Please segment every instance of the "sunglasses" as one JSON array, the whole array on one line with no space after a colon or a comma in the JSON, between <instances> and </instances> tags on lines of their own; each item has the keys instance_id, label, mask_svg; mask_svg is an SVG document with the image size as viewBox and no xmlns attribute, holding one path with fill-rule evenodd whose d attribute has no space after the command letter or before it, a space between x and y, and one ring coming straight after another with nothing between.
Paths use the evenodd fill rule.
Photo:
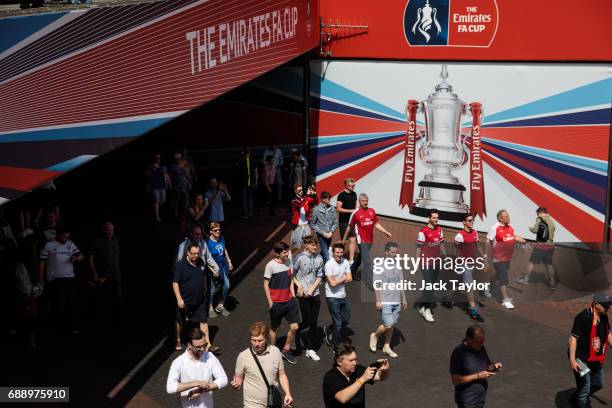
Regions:
<instances>
[{"instance_id":1,"label":"sunglasses","mask_svg":"<svg viewBox=\"0 0 612 408\"><path fill-rule=\"evenodd\" d=\"M220 228L215 228L210 230L213 232L217 232L220 231Z\"/></svg>"},{"instance_id":2,"label":"sunglasses","mask_svg":"<svg viewBox=\"0 0 612 408\"><path fill-rule=\"evenodd\" d=\"M208 343L205 343L201 346L194 346L194 345L190 343L189 345L194 349L198 351L206 351L207 347L208 347Z\"/></svg>"}]
</instances>

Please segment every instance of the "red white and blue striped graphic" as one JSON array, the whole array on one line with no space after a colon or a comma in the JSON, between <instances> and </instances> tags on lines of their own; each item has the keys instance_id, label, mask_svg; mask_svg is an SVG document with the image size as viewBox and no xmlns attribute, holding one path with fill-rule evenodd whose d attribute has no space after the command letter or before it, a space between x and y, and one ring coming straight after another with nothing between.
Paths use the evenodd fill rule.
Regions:
<instances>
[{"instance_id":1,"label":"red white and blue striped graphic","mask_svg":"<svg viewBox=\"0 0 612 408\"><path fill-rule=\"evenodd\" d=\"M310 18L312 27L317 27L318 16L315 2L307 7L307 2L298 0L274 0L263 2L256 0L170 0L161 2L92 9L59 15L43 27L0 51L0 194L0 200L12 198L96 156L118 147L130 140L278 66L316 46L319 32L307 27ZM292 36L280 36L268 46L255 49L209 69L191 74L190 45L185 33L283 10L296 8L298 13L296 30ZM7 26L16 24L14 19L0 20L0 34ZM219 48L219 29L211 36ZM21 25L28 25L28 18L19 18Z\"/></svg>"},{"instance_id":2,"label":"red white and blue striped graphic","mask_svg":"<svg viewBox=\"0 0 612 408\"><path fill-rule=\"evenodd\" d=\"M519 232L529 238L527 225L533 222L536 206L546 206L559 224L556 240L567 241L600 242L603 238L610 141L610 113L612 89L612 74L609 68L588 67L592 71L581 73L581 67L573 67L575 76L603 78L558 92L550 92L549 84L542 84L540 97L499 111L487 111L487 107L501 105L504 92L512 92L512 82L498 89L477 84L471 85L451 65L449 81L461 98L474 87L480 90L473 98L484 103L485 115L481 133L484 153L485 191L489 215L478 229L486 230L494 221L496 210L508 208ZM313 64L312 95L317 104L312 112L313 126L311 141L316 154L318 190L337 194L342 190L344 177L357 178L358 192L370 193L370 203L381 214L413 219L420 219L395 206L400 189L406 121L404 112L396 108L409 99L425 99L439 80L435 75L441 65L381 63L334 62L327 64ZM514 74L510 64L500 70L498 85L507 80L521 81L533 71L551 69L547 66L517 67ZM421 84L424 69L435 71L429 92L415 95L396 91L398 87L409 89L413 86L408 78ZM372 86L345 78L350 75L354 78L372 78ZM417 168L421 175L428 172L423 162L417 162ZM470 120L464 120L463 136L469 134ZM483 66L479 70L497 71L495 65ZM380 69L385 65L395 65L391 70ZM563 83L554 86L558 89L565 89ZM462 75L470 68L463 66Z\"/></svg>"}]
</instances>

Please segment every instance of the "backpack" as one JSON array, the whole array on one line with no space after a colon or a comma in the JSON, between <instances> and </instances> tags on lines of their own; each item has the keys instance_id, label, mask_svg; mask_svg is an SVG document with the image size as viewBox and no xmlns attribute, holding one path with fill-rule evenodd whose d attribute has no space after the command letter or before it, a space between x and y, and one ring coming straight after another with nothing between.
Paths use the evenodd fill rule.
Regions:
<instances>
[{"instance_id":1,"label":"backpack","mask_svg":"<svg viewBox=\"0 0 612 408\"><path fill-rule=\"evenodd\" d=\"M548 224L541 217L537 217L540 221L537 232L536 237L536 241L539 242L546 242L548 241L550 237Z\"/></svg>"}]
</instances>

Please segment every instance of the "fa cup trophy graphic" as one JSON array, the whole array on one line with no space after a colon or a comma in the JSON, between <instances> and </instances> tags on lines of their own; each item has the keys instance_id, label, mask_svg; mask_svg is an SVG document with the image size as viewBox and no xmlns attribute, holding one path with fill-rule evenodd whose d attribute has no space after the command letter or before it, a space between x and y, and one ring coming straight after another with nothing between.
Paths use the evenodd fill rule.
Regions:
<instances>
[{"instance_id":1,"label":"fa cup trophy graphic","mask_svg":"<svg viewBox=\"0 0 612 408\"><path fill-rule=\"evenodd\" d=\"M470 103L469 107L454 93L451 85L446 82L448 72L445 64L441 73L442 82L436 85L435 92L431 94L423 101L410 100L407 107L408 129L406 137L404 170L400 198L400 207L408 206L412 214L425 217L430 209L438 209L441 220L460 221L463 214L471 212L482 217L486 214L484 195L484 183L482 171L480 128L482 110L479 102ZM464 202L465 185L452 173L470 161L470 207ZM418 198L413 202L416 156L431 170L418 184L419 188ZM469 136L461 137L461 118L468 114L472 115L472 128ZM417 132L416 117L417 111L423 113L425 118L425 131ZM423 139L417 155L415 150L418 139Z\"/></svg>"}]
</instances>

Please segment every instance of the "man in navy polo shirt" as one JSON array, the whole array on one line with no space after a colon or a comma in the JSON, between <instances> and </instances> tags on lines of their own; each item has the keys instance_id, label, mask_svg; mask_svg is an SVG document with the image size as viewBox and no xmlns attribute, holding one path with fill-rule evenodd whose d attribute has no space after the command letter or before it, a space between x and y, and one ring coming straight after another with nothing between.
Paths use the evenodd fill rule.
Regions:
<instances>
[{"instance_id":1,"label":"man in navy polo shirt","mask_svg":"<svg viewBox=\"0 0 612 408\"><path fill-rule=\"evenodd\" d=\"M502 363L492 363L484 346L485 336L484 329L479 325L471 325L466 332L466 337L459 346L454 349L450 359L450 368L451 380L455 387L455 402L459 408L484 408L485 404L488 383L487 379L495 375L502 367Z\"/></svg>"},{"instance_id":2,"label":"man in navy polo shirt","mask_svg":"<svg viewBox=\"0 0 612 408\"><path fill-rule=\"evenodd\" d=\"M181 350L181 340L180 336L183 323L188 318L193 321L198 322L201 330L205 333L206 338L210 339L207 321L208 313L208 300L206 295L208 292L206 285L207 271L206 265L201 258L201 249L199 244L191 243L186 246L186 257L178 262L175 269L172 285L173 291L177 301L176 322L176 350ZM215 353L220 352L220 348L213 346L210 341L207 351Z\"/></svg>"}]
</instances>

